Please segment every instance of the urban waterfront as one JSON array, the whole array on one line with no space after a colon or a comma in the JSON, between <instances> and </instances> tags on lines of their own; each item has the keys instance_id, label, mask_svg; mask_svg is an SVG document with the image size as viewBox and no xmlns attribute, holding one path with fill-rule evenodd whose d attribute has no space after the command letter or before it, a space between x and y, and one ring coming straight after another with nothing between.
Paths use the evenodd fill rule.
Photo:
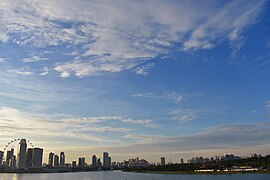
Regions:
<instances>
[{"instance_id":1,"label":"urban waterfront","mask_svg":"<svg viewBox=\"0 0 270 180\"><path fill-rule=\"evenodd\" d=\"M222 175L163 175L159 174L137 173L129 173L118 171L104 171L102 172L92 172L70 173L62 173L40 174L0 174L0 179L3 180L59 180L57 179L73 180L77 179L84 180L180 180L217 180L215 179L224 180L270 180L270 174L244 174Z\"/></svg>"}]
</instances>

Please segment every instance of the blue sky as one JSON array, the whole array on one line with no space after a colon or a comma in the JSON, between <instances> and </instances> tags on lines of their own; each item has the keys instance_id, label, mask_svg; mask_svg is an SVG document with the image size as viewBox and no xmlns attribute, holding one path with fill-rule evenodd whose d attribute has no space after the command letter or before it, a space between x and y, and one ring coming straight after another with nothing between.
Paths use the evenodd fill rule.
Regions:
<instances>
[{"instance_id":1,"label":"blue sky","mask_svg":"<svg viewBox=\"0 0 270 180\"><path fill-rule=\"evenodd\" d=\"M270 70L270 25L269 2L260 0L216 1L211 0L195 1L154 0L142 1L79 0L75 2L70 0L50 1L39 2L35 0L11 1L3 0L0 5L0 123L1 146L14 137L25 137L45 148L45 152L66 150L69 160L75 159L79 155L87 157L95 153L99 155L104 151L110 151L114 160L122 160L126 158L140 156L154 162L159 160L159 156L166 156L176 162L182 157L187 158L197 155L211 156L226 153L235 153L243 156L253 152L267 154L270 146L269 136L270 132L269 110L270 106L269 84Z\"/></svg>"}]
</instances>

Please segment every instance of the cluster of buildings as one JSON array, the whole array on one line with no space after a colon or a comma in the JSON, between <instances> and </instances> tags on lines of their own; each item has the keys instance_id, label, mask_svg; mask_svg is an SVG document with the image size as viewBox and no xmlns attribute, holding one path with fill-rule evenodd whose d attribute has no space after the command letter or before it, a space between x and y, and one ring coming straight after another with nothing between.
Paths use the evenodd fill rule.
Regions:
<instances>
[{"instance_id":1,"label":"cluster of buildings","mask_svg":"<svg viewBox=\"0 0 270 180\"><path fill-rule=\"evenodd\" d=\"M19 148L16 156L12 147L12 149L7 151L5 159L4 158L4 152L2 151L0 151L0 166L4 166L10 168L15 168L19 169L28 168L38 168L42 167L43 153L43 149L41 148L36 147L34 148L27 148L27 143L26 139L21 139L19 144Z\"/></svg>"},{"instance_id":2,"label":"cluster of buildings","mask_svg":"<svg viewBox=\"0 0 270 180\"><path fill-rule=\"evenodd\" d=\"M217 156L209 158L200 156L201 157L192 157L192 159L190 159L189 158L188 163L194 164L199 163L204 163L216 161L228 161L240 159L242 158L238 156L236 156L233 154L225 154L221 156Z\"/></svg>"},{"instance_id":3,"label":"cluster of buildings","mask_svg":"<svg viewBox=\"0 0 270 180\"><path fill-rule=\"evenodd\" d=\"M64 152L60 152L60 154L57 154L50 151L48 159L48 164L44 164L42 167L43 153L43 149L37 147L33 148L33 147L28 148L26 139L20 139L18 147L17 153L16 155L13 148L4 152L0 150L0 167L4 167L13 169L36 168L46 167L51 168L83 168L106 169L110 169L142 167L145 167L150 165L154 165L156 164L151 164L145 159L133 158L126 161L120 162L112 162L108 152L103 152L103 159L99 158L94 154L91 159L92 162L87 165L85 157L79 157L77 161L73 161L70 163L66 163L66 156ZM193 157L186 162L190 164L203 163L217 161L227 161L241 159L241 158L232 154L225 154L221 156L217 156L209 158L200 156L201 157ZM161 165L163 166L167 164L173 164L170 162L166 163L165 157L161 157L160 162L156 165ZM253 153L255 154L251 154L251 157L263 157L259 154ZM184 159L180 159L180 164L184 164Z\"/></svg>"},{"instance_id":4,"label":"cluster of buildings","mask_svg":"<svg viewBox=\"0 0 270 180\"><path fill-rule=\"evenodd\" d=\"M84 157L80 157L79 156L78 161L73 161L70 163L66 163L65 158L65 154L64 152L60 152L60 154L58 155L52 152L49 153L48 164L45 166L52 168L64 168L62 167L69 168L83 168L87 167L98 168L104 167L102 168L111 168L111 157L110 157L108 152L104 152L103 155L103 162L101 162L101 159L96 157L96 155L93 155L91 159L92 159L92 163L91 164L87 164L86 162L86 158Z\"/></svg>"},{"instance_id":5,"label":"cluster of buildings","mask_svg":"<svg viewBox=\"0 0 270 180\"><path fill-rule=\"evenodd\" d=\"M166 160L165 157L161 157L161 159L160 163L157 164L163 166L166 165ZM180 164L184 164L184 160L182 157L180 160ZM171 161L167 163L168 164L173 164Z\"/></svg>"}]
</instances>

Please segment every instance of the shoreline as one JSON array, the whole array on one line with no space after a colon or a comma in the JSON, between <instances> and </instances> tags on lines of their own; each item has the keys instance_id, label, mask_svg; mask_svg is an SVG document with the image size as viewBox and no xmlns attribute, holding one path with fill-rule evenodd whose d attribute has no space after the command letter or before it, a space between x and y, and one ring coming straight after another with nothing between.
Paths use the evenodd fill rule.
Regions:
<instances>
[{"instance_id":1,"label":"shoreline","mask_svg":"<svg viewBox=\"0 0 270 180\"><path fill-rule=\"evenodd\" d=\"M124 171L122 172L139 173L158 174L171 175L225 175L242 174L270 174L270 170L266 170L268 171L244 171L240 172L226 171L222 171L206 172L202 172L184 171Z\"/></svg>"},{"instance_id":2,"label":"shoreline","mask_svg":"<svg viewBox=\"0 0 270 180\"><path fill-rule=\"evenodd\" d=\"M118 170L109 170L111 171L119 171L129 173L157 174L172 175L224 175L243 174L270 174L270 170L260 171L242 171L238 172L234 171L222 171L204 172L184 171L136 171ZM99 171L95 170L81 170L75 169L77 170L72 169L58 170L54 169L56 170L49 169L51 170L45 169L42 169L38 170L33 170L35 171L27 170L23 171L21 170L17 170L13 171L9 170L4 170L0 171L0 174L41 174L60 173L73 173L94 172L98 172L109 171L107 170L103 170Z\"/></svg>"}]
</instances>

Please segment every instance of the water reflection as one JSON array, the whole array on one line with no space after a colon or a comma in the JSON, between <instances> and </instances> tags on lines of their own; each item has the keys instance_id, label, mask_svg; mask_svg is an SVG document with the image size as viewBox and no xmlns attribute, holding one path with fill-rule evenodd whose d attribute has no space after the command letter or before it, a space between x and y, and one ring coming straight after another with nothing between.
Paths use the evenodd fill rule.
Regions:
<instances>
[{"instance_id":1,"label":"water reflection","mask_svg":"<svg viewBox=\"0 0 270 180\"><path fill-rule=\"evenodd\" d=\"M81 173L66 173L60 174L62 173L42 174L0 174L0 180L63 180L61 179L68 180L123 180L180 180L178 179L185 180L217 180L215 179L224 180L270 180L270 174L260 174L228 175L171 175L149 174L132 173L116 172L83 172Z\"/></svg>"}]
</instances>

